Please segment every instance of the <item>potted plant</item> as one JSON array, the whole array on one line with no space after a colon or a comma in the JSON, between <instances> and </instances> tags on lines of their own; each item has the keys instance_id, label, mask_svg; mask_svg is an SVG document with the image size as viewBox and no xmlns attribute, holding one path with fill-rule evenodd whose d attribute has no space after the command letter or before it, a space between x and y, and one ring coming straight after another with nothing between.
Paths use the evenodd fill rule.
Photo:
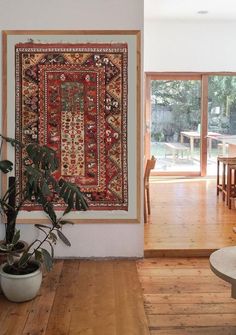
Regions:
<instances>
[{"instance_id":1,"label":"potted plant","mask_svg":"<svg viewBox=\"0 0 236 335\"><path fill-rule=\"evenodd\" d=\"M4 239L0 241L0 253L4 256L13 257L14 253L18 254L19 253L23 252L27 245L24 241L20 241L18 237L19 233L15 235L16 231L16 219L23 202L16 205L16 201L15 200L17 196L16 191L16 181L14 176L10 176L8 180L8 187L4 194L0 198L0 211L2 223L6 224L5 225L5 234ZM0 157L2 157L2 149L4 141L13 147L22 146L22 144L16 140L8 137L6 137L0 134L1 143L0 146ZM11 161L4 159L0 159L0 170L3 174L7 174L13 170L13 164Z\"/></svg>"},{"instance_id":2,"label":"potted plant","mask_svg":"<svg viewBox=\"0 0 236 335\"><path fill-rule=\"evenodd\" d=\"M1 280L1 284L3 292L9 300L16 301L24 301L32 299L37 293L41 283L42 275L40 268L40 263L44 263L46 270L50 271L53 265L54 251L54 247L59 239L68 246L71 244L62 231L62 227L66 224L74 223L64 218L71 210L87 210L88 206L83 194L77 185L66 181L62 179L57 180L54 175L59 166L57 155L55 151L47 146L41 146L35 143L29 145L25 148L28 156L24 161L24 166L25 186L22 192L20 204L22 206L25 201L29 201L39 205L46 214L48 218L49 225L34 224L44 234L41 239L35 239L26 249L16 262L12 257L8 257L8 263L3 264L0 269ZM59 218L54 207L54 201L58 201L62 199L67 207ZM14 235L9 254L11 254L14 245L19 241L20 234L17 230ZM49 251L45 248L45 244L49 247ZM34 282L35 288L31 287Z\"/></svg>"}]
</instances>

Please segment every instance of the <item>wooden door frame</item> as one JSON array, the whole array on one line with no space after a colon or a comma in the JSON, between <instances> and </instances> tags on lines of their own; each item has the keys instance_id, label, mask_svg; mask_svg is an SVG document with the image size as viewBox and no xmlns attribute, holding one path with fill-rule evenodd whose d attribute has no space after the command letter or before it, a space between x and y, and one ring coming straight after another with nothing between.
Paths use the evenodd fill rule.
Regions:
<instances>
[{"instance_id":1,"label":"wooden door frame","mask_svg":"<svg viewBox=\"0 0 236 335\"><path fill-rule=\"evenodd\" d=\"M151 103L150 99L151 93L151 80L169 80L167 79L176 80L201 80L201 137L200 162L200 172L157 172L153 171L152 175L163 175L188 176L200 176L204 177L207 173L207 140L208 118L208 82L209 76L236 76L236 72L145 72L145 119L145 156L150 158L150 140L147 138L150 137L150 131L146 131L150 129L151 111Z\"/></svg>"}]
</instances>

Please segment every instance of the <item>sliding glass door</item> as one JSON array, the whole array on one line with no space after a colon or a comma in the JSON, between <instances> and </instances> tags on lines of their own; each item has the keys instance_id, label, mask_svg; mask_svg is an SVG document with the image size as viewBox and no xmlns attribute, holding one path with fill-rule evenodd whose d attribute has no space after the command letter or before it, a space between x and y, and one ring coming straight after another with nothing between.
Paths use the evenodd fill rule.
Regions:
<instances>
[{"instance_id":1,"label":"sliding glass door","mask_svg":"<svg viewBox=\"0 0 236 335\"><path fill-rule=\"evenodd\" d=\"M210 75L208 81L208 129L219 134L219 135L208 139L212 142L208 147L207 175L216 175L216 159L218 155L224 155L228 154L236 155L236 76L232 75Z\"/></svg>"},{"instance_id":2,"label":"sliding glass door","mask_svg":"<svg viewBox=\"0 0 236 335\"><path fill-rule=\"evenodd\" d=\"M151 73L146 75L146 129L145 144L146 148L145 152L147 158L153 155L157 158L155 174L184 175L216 175L216 160L218 155L224 155L228 154L236 156L236 74L208 74L204 73L200 74L159 74Z\"/></svg>"},{"instance_id":3,"label":"sliding glass door","mask_svg":"<svg viewBox=\"0 0 236 335\"><path fill-rule=\"evenodd\" d=\"M150 142L147 146L150 156L154 155L157 159L156 172L171 174L194 173L198 174L200 173L201 121L201 77L173 77L169 76L165 77L158 76L157 78L150 78L149 85L149 92L148 101L149 113L146 120L146 127Z\"/></svg>"}]
</instances>

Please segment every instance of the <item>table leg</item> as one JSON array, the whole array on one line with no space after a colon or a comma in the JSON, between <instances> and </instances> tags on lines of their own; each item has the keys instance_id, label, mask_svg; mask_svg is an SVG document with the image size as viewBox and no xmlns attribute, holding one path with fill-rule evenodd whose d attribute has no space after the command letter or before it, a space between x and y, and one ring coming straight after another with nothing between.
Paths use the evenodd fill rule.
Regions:
<instances>
[{"instance_id":1,"label":"table leg","mask_svg":"<svg viewBox=\"0 0 236 335\"><path fill-rule=\"evenodd\" d=\"M194 150L194 138L192 137L190 137L190 150L191 158L193 158Z\"/></svg>"},{"instance_id":2,"label":"table leg","mask_svg":"<svg viewBox=\"0 0 236 335\"><path fill-rule=\"evenodd\" d=\"M183 145L183 134L181 134L180 137L180 141Z\"/></svg>"},{"instance_id":3,"label":"table leg","mask_svg":"<svg viewBox=\"0 0 236 335\"><path fill-rule=\"evenodd\" d=\"M212 148L212 139L210 138L208 138L208 157L211 158Z\"/></svg>"},{"instance_id":4,"label":"table leg","mask_svg":"<svg viewBox=\"0 0 236 335\"><path fill-rule=\"evenodd\" d=\"M222 141L222 155L225 156L226 154L226 143L223 139Z\"/></svg>"}]
</instances>

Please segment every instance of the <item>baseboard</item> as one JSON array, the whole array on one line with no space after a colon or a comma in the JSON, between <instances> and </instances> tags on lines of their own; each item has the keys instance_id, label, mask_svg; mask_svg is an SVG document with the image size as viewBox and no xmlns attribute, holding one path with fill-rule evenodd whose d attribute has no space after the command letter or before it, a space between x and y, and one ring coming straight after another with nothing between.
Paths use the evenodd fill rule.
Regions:
<instances>
[{"instance_id":1,"label":"baseboard","mask_svg":"<svg viewBox=\"0 0 236 335\"><path fill-rule=\"evenodd\" d=\"M158 250L152 249L146 249L148 250L144 250L144 258L166 257L209 257L211 254L212 253L218 249L162 249Z\"/></svg>"}]
</instances>

